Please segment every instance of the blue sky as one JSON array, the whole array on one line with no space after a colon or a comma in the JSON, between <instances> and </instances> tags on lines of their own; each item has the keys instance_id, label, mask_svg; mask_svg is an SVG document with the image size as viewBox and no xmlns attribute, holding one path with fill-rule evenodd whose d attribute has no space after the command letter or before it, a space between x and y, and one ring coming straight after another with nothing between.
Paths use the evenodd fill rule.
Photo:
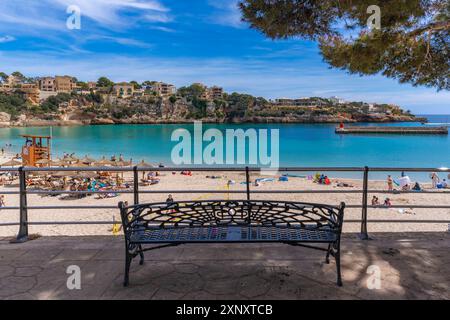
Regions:
<instances>
[{"instance_id":1,"label":"blue sky","mask_svg":"<svg viewBox=\"0 0 450 320\"><path fill-rule=\"evenodd\" d=\"M450 92L438 92L431 88L417 88L378 76L362 77L349 75L343 71L330 69L322 60L315 43L294 39L279 41L270 40L241 22L236 0L42 0L22 0L10 1L0 0L0 70L8 73L18 70L29 76L39 76L59 74L69 74L84 80L95 80L100 76L107 76L115 81L127 81L162 80L180 86L196 82L222 86L229 92L238 91L268 98L316 96L337 96L350 100L398 104L417 113L426 114L450 114ZM69 5L77 5L81 10L81 30L70 30L65 26L69 14L65 11Z\"/></svg>"}]
</instances>

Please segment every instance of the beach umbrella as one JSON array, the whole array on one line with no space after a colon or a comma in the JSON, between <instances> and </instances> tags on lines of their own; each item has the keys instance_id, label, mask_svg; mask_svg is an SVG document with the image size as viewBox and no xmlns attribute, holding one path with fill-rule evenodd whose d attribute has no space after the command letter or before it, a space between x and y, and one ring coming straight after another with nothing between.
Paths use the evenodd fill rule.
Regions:
<instances>
[{"instance_id":1,"label":"beach umbrella","mask_svg":"<svg viewBox=\"0 0 450 320\"><path fill-rule=\"evenodd\" d=\"M137 167L142 168L153 168L155 167L151 164L147 163L143 160L141 162L137 164ZM146 178L145 177L145 171L143 171L142 174L142 179Z\"/></svg>"},{"instance_id":2,"label":"beach umbrella","mask_svg":"<svg viewBox=\"0 0 450 320\"><path fill-rule=\"evenodd\" d=\"M22 165L22 162L17 161L13 159L12 159L0 165L3 167L11 167L18 166Z\"/></svg>"},{"instance_id":3,"label":"beach umbrella","mask_svg":"<svg viewBox=\"0 0 450 320\"><path fill-rule=\"evenodd\" d=\"M114 162L114 165L118 167L125 167L130 166L132 165L131 161L129 162L125 161L121 160L123 161L118 161Z\"/></svg>"},{"instance_id":4,"label":"beach umbrella","mask_svg":"<svg viewBox=\"0 0 450 320\"><path fill-rule=\"evenodd\" d=\"M95 165L100 166L110 166L115 165L115 162L110 160L107 160L103 155L103 158L99 161L95 162Z\"/></svg>"},{"instance_id":5,"label":"beach umbrella","mask_svg":"<svg viewBox=\"0 0 450 320\"><path fill-rule=\"evenodd\" d=\"M86 155L85 157L79 160L79 162L81 162L87 164L92 164L96 162L96 160L92 158L90 158Z\"/></svg>"},{"instance_id":6,"label":"beach umbrella","mask_svg":"<svg viewBox=\"0 0 450 320\"><path fill-rule=\"evenodd\" d=\"M75 162L79 160L79 159L74 156L67 156L69 157L65 157L63 160L63 161L68 162Z\"/></svg>"},{"instance_id":7,"label":"beach umbrella","mask_svg":"<svg viewBox=\"0 0 450 320\"><path fill-rule=\"evenodd\" d=\"M83 178L98 178L99 176L99 174L95 172L80 172L75 176Z\"/></svg>"},{"instance_id":8,"label":"beach umbrella","mask_svg":"<svg viewBox=\"0 0 450 320\"><path fill-rule=\"evenodd\" d=\"M89 167L89 165L84 163L80 161L76 161L78 162L70 163L69 162L68 166L73 167Z\"/></svg>"},{"instance_id":9,"label":"beach umbrella","mask_svg":"<svg viewBox=\"0 0 450 320\"><path fill-rule=\"evenodd\" d=\"M52 161L50 162L51 166L55 166L57 167L66 165L67 164L63 161L59 159L55 160L57 161Z\"/></svg>"},{"instance_id":10,"label":"beach umbrella","mask_svg":"<svg viewBox=\"0 0 450 320\"><path fill-rule=\"evenodd\" d=\"M132 161L130 159L130 162L122 161L124 160L119 160L114 163L114 166L119 167L128 167L132 165ZM122 171L121 174L122 180L124 175L124 174ZM118 175L117 173L117 177L118 179Z\"/></svg>"},{"instance_id":11,"label":"beach umbrella","mask_svg":"<svg viewBox=\"0 0 450 320\"><path fill-rule=\"evenodd\" d=\"M144 168L154 168L155 166L151 164L147 163L143 160L141 162L137 164L137 167Z\"/></svg>"},{"instance_id":12,"label":"beach umbrella","mask_svg":"<svg viewBox=\"0 0 450 320\"><path fill-rule=\"evenodd\" d=\"M36 160L36 164L43 165L48 165L52 162L48 159L41 159L37 161Z\"/></svg>"},{"instance_id":13,"label":"beach umbrella","mask_svg":"<svg viewBox=\"0 0 450 320\"><path fill-rule=\"evenodd\" d=\"M58 171L56 172L51 172L50 175L54 177L59 177L72 176L76 176L79 174L75 171Z\"/></svg>"}]
</instances>

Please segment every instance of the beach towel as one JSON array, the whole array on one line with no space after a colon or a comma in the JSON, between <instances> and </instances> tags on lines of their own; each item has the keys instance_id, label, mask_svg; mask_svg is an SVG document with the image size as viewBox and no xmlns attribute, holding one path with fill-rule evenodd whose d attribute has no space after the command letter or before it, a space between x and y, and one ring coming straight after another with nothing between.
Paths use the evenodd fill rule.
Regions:
<instances>
[{"instance_id":1,"label":"beach towel","mask_svg":"<svg viewBox=\"0 0 450 320\"><path fill-rule=\"evenodd\" d=\"M406 177L402 177L397 180L398 181L398 185L402 188L408 185L411 185L411 178L410 180L409 176L404 176Z\"/></svg>"}]
</instances>

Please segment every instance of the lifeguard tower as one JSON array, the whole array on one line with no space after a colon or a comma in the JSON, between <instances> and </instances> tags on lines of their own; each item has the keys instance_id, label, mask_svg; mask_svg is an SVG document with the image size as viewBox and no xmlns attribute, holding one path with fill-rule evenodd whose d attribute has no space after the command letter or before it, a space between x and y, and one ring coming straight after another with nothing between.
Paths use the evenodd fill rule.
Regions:
<instances>
[{"instance_id":1,"label":"lifeguard tower","mask_svg":"<svg viewBox=\"0 0 450 320\"><path fill-rule=\"evenodd\" d=\"M41 160L48 160L49 164L51 160L50 139L52 138L49 136L22 135L22 137L26 139L25 144L22 148L22 162L23 166L31 166L35 167L38 166L37 162Z\"/></svg>"}]
</instances>

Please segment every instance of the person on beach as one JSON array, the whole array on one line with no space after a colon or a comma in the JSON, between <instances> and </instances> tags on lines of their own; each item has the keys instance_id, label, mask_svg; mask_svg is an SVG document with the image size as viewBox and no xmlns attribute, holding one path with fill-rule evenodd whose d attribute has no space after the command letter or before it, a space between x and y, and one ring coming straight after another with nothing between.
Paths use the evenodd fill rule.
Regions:
<instances>
[{"instance_id":1,"label":"person on beach","mask_svg":"<svg viewBox=\"0 0 450 320\"><path fill-rule=\"evenodd\" d=\"M440 181L440 179L438 175L436 174L438 173L433 172L431 175L432 184L432 188L435 189L437 189L437 186Z\"/></svg>"},{"instance_id":2,"label":"person on beach","mask_svg":"<svg viewBox=\"0 0 450 320\"><path fill-rule=\"evenodd\" d=\"M175 201L174 200L171 194L169 194L167 200L166 198L166 203L170 205L171 204Z\"/></svg>"},{"instance_id":3,"label":"person on beach","mask_svg":"<svg viewBox=\"0 0 450 320\"><path fill-rule=\"evenodd\" d=\"M420 182L416 182L412 190L417 191L422 191L422 189L419 183Z\"/></svg>"},{"instance_id":4,"label":"person on beach","mask_svg":"<svg viewBox=\"0 0 450 320\"><path fill-rule=\"evenodd\" d=\"M372 202L372 206L378 206L380 205L378 197L374 196L373 195Z\"/></svg>"},{"instance_id":5,"label":"person on beach","mask_svg":"<svg viewBox=\"0 0 450 320\"><path fill-rule=\"evenodd\" d=\"M6 196L2 195L0 197L0 208L4 207L6 206L5 201L5 197Z\"/></svg>"},{"instance_id":6,"label":"person on beach","mask_svg":"<svg viewBox=\"0 0 450 320\"><path fill-rule=\"evenodd\" d=\"M442 189L444 189L448 187L448 183L447 183L446 179L443 179L441 183L437 184L437 188Z\"/></svg>"},{"instance_id":7,"label":"person on beach","mask_svg":"<svg viewBox=\"0 0 450 320\"><path fill-rule=\"evenodd\" d=\"M391 200L388 198L386 198L384 202L384 206L389 208L390 207L392 206Z\"/></svg>"},{"instance_id":8,"label":"person on beach","mask_svg":"<svg viewBox=\"0 0 450 320\"><path fill-rule=\"evenodd\" d=\"M1 152L1 154L4 155L4 149L2 147Z\"/></svg>"},{"instance_id":9,"label":"person on beach","mask_svg":"<svg viewBox=\"0 0 450 320\"><path fill-rule=\"evenodd\" d=\"M388 175L387 179L388 191L393 191L393 180L391 176L392 175Z\"/></svg>"}]
</instances>

